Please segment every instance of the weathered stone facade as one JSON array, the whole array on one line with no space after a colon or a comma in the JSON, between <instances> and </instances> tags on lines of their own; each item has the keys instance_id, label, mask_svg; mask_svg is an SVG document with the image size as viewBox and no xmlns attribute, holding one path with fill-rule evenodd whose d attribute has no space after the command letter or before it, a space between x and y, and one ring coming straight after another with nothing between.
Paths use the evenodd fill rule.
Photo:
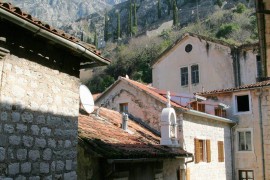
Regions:
<instances>
[{"instance_id":1,"label":"weathered stone facade","mask_svg":"<svg viewBox=\"0 0 270 180\"><path fill-rule=\"evenodd\" d=\"M194 138L203 139L209 139L211 145L210 150L211 148L211 162L207 163L208 162L200 162L196 164L193 162L187 165L190 170L190 178L193 180L209 179L228 180L232 180L232 165L231 160L232 162L231 147L231 141L230 126L226 123L220 122L213 120L196 116L190 115L184 113L183 117L182 126L181 132L183 137L182 142L184 146L188 152L194 152L195 147L194 146ZM218 141L224 141L224 150L225 158L224 162L218 162Z\"/></svg>"},{"instance_id":2,"label":"weathered stone facade","mask_svg":"<svg viewBox=\"0 0 270 180\"><path fill-rule=\"evenodd\" d=\"M78 89L79 83L79 79L62 72L43 66L38 63L10 54L0 61L0 83L0 173L0 178L25 179L76 179L77 153L77 123L79 99Z\"/></svg>"},{"instance_id":3,"label":"weathered stone facade","mask_svg":"<svg viewBox=\"0 0 270 180\"><path fill-rule=\"evenodd\" d=\"M179 142L182 148L188 152L195 154L194 142L194 138L209 139L211 143L211 162L207 163L206 162L194 163L189 163L188 166L190 174L190 179L194 180L213 179L223 179L232 180L232 167L231 142L230 129L232 124L221 122L217 120L196 115L187 114L189 112L178 108L176 109L177 123L181 125L178 132ZM101 96L96 103L99 104L104 104L107 108L119 111L120 109L119 105L122 103L128 103L128 112L134 116L142 120L156 130L160 130L160 118L162 109L166 107L166 102L163 102L154 98L142 89L136 88L132 84L125 82L128 80L121 79L121 81L115 85ZM225 162L218 162L218 141L224 141L224 146ZM186 159L188 162L190 159Z\"/></svg>"}]
</instances>

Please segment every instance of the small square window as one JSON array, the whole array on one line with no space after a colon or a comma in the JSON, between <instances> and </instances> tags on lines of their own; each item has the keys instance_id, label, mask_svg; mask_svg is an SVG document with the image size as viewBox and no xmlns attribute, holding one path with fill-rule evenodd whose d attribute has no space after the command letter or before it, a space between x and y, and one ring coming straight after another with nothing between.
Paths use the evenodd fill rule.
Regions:
<instances>
[{"instance_id":1,"label":"small square window","mask_svg":"<svg viewBox=\"0 0 270 180\"><path fill-rule=\"evenodd\" d=\"M254 174L252 170L239 170L239 180L254 180Z\"/></svg>"},{"instance_id":2,"label":"small square window","mask_svg":"<svg viewBox=\"0 0 270 180\"><path fill-rule=\"evenodd\" d=\"M123 113L128 113L128 103L121 103L119 104L120 108L120 112L122 113L125 112Z\"/></svg>"},{"instance_id":3,"label":"small square window","mask_svg":"<svg viewBox=\"0 0 270 180\"><path fill-rule=\"evenodd\" d=\"M238 95L235 95L235 112L238 113L242 113L249 112L251 111L250 104L251 106L250 102L250 98L249 94L242 94Z\"/></svg>"},{"instance_id":4,"label":"small square window","mask_svg":"<svg viewBox=\"0 0 270 180\"><path fill-rule=\"evenodd\" d=\"M185 86L188 85L188 67L182 67L181 69L180 67L181 79L181 86Z\"/></svg>"}]
</instances>

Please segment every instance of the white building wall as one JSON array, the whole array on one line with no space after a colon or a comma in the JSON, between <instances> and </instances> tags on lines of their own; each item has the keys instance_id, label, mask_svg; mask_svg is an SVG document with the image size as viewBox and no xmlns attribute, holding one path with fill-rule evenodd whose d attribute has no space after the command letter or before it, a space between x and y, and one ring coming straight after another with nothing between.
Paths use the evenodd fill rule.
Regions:
<instances>
[{"instance_id":1,"label":"white building wall","mask_svg":"<svg viewBox=\"0 0 270 180\"><path fill-rule=\"evenodd\" d=\"M185 150L189 152L194 153L195 149L194 144L194 138L203 139L209 139L211 143L211 163L204 162L200 162L195 165L195 162L187 164L190 171L190 179L193 180L204 180L202 179L209 180L232 180L232 167L231 160L232 162L231 149L230 126L226 123L219 122L195 116L184 114L184 118L182 127L184 143ZM224 141L224 150L225 162L218 162L218 141Z\"/></svg>"}]
</instances>

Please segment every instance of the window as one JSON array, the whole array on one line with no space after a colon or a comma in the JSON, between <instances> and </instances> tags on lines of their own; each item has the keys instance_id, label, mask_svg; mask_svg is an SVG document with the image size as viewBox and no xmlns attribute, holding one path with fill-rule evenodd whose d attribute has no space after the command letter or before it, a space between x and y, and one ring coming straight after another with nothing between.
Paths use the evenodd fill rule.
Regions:
<instances>
[{"instance_id":1,"label":"window","mask_svg":"<svg viewBox=\"0 0 270 180\"><path fill-rule=\"evenodd\" d=\"M188 67L183 67L180 69L181 73L180 71L181 75L181 86L185 86L188 85Z\"/></svg>"},{"instance_id":2,"label":"window","mask_svg":"<svg viewBox=\"0 0 270 180\"><path fill-rule=\"evenodd\" d=\"M239 180L254 180L254 175L252 170L239 170Z\"/></svg>"},{"instance_id":3,"label":"window","mask_svg":"<svg viewBox=\"0 0 270 180\"><path fill-rule=\"evenodd\" d=\"M125 112L123 113L128 113L128 103L121 103L120 106L120 112L122 113Z\"/></svg>"},{"instance_id":4,"label":"window","mask_svg":"<svg viewBox=\"0 0 270 180\"><path fill-rule=\"evenodd\" d=\"M192 84L196 84L199 83L199 66L197 65L192 65L191 68L191 82Z\"/></svg>"},{"instance_id":5,"label":"window","mask_svg":"<svg viewBox=\"0 0 270 180\"><path fill-rule=\"evenodd\" d=\"M261 59L259 55L256 56L257 68L257 77L262 77L262 64Z\"/></svg>"},{"instance_id":6,"label":"window","mask_svg":"<svg viewBox=\"0 0 270 180\"><path fill-rule=\"evenodd\" d=\"M235 113L246 113L251 111L251 108L250 97L249 93L239 93L234 96L235 106Z\"/></svg>"},{"instance_id":7,"label":"window","mask_svg":"<svg viewBox=\"0 0 270 180\"><path fill-rule=\"evenodd\" d=\"M195 163L204 162L211 162L211 155L210 144L210 140L206 140L198 139L195 138L194 140L195 146Z\"/></svg>"},{"instance_id":8,"label":"window","mask_svg":"<svg viewBox=\"0 0 270 180\"><path fill-rule=\"evenodd\" d=\"M238 150L241 151L252 151L252 135L251 131L238 131Z\"/></svg>"},{"instance_id":9,"label":"window","mask_svg":"<svg viewBox=\"0 0 270 180\"><path fill-rule=\"evenodd\" d=\"M201 112L205 112L205 104L199 103L197 102L199 101L195 101L190 104L190 105L193 110L196 110Z\"/></svg>"},{"instance_id":10,"label":"window","mask_svg":"<svg viewBox=\"0 0 270 180\"><path fill-rule=\"evenodd\" d=\"M224 145L223 141L218 141L218 162L224 162Z\"/></svg>"},{"instance_id":11,"label":"window","mask_svg":"<svg viewBox=\"0 0 270 180\"><path fill-rule=\"evenodd\" d=\"M220 117L224 117L225 119L226 115L226 110L225 110L221 108L215 108L215 115Z\"/></svg>"}]
</instances>

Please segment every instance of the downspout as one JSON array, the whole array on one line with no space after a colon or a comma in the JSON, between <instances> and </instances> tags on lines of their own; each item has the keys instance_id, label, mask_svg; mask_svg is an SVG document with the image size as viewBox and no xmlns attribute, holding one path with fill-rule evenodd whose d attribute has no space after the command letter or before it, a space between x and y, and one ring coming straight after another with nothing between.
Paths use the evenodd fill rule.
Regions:
<instances>
[{"instance_id":1,"label":"downspout","mask_svg":"<svg viewBox=\"0 0 270 180\"><path fill-rule=\"evenodd\" d=\"M263 138L264 132L263 124L262 113L262 107L261 109L262 103L262 88L260 88L259 101L259 113L260 127L261 143L262 163L263 179L264 180L265 180L265 159L264 144L264 136Z\"/></svg>"},{"instance_id":2,"label":"downspout","mask_svg":"<svg viewBox=\"0 0 270 180\"><path fill-rule=\"evenodd\" d=\"M185 172L185 178L187 174L188 164L189 163L195 162L194 161L194 155L192 154L191 158L193 158L189 161L185 162L186 169Z\"/></svg>"},{"instance_id":3,"label":"downspout","mask_svg":"<svg viewBox=\"0 0 270 180\"><path fill-rule=\"evenodd\" d=\"M234 47L231 49L231 53L233 61L233 69L234 73L235 87L237 87L241 85L241 81L240 66L240 55L239 55L240 53L238 48L236 47Z\"/></svg>"},{"instance_id":4,"label":"downspout","mask_svg":"<svg viewBox=\"0 0 270 180\"><path fill-rule=\"evenodd\" d=\"M235 152L234 148L235 150L234 145L234 128L239 124L234 124L236 125L232 126L230 132L231 130L231 149L232 161L231 159L232 167L232 179L235 179L235 153L233 152Z\"/></svg>"},{"instance_id":5,"label":"downspout","mask_svg":"<svg viewBox=\"0 0 270 180\"><path fill-rule=\"evenodd\" d=\"M90 51L84 47L76 43L70 41L66 39L52 33L42 28L31 23L26 20L22 19L19 17L1 8L0 9L0 14L1 16L9 21L10 21L33 32L54 42L62 45L77 52L78 53L87 58L91 57L94 59L96 59L101 62L105 65L109 64L109 62Z\"/></svg>"}]
</instances>

